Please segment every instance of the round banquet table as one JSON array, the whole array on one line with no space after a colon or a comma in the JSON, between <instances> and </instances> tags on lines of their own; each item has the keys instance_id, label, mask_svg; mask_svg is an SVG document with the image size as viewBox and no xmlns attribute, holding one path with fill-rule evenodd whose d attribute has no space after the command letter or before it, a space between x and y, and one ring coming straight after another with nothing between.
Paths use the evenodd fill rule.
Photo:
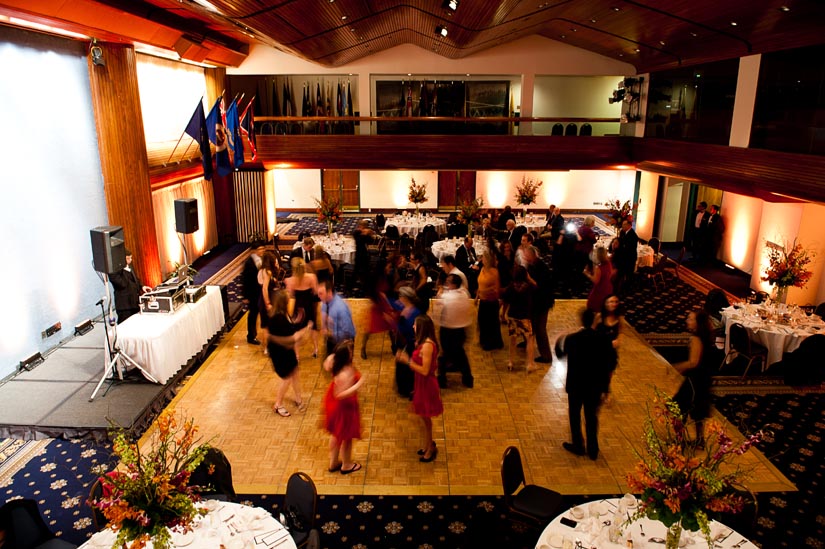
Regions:
<instances>
[{"instance_id":1,"label":"round banquet table","mask_svg":"<svg viewBox=\"0 0 825 549\"><path fill-rule=\"evenodd\" d=\"M347 236L335 233L331 236L317 235L312 237L316 245L321 245L330 256L330 260L345 263L354 263L355 259L355 241L351 236ZM297 241L292 248L296 249L302 245L302 241Z\"/></svg>"},{"instance_id":2,"label":"round banquet table","mask_svg":"<svg viewBox=\"0 0 825 549\"><path fill-rule=\"evenodd\" d=\"M517 225L525 226L528 232L536 230L540 234L542 233L546 224L546 220L544 215L528 214L526 217L522 216L517 216L515 220Z\"/></svg>"},{"instance_id":3,"label":"round banquet table","mask_svg":"<svg viewBox=\"0 0 825 549\"><path fill-rule=\"evenodd\" d=\"M637 246L637 267L653 267L654 263L655 255L653 251L653 248L648 245L641 245L641 244Z\"/></svg>"},{"instance_id":4,"label":"round banquet table","mask_svg":"<svg viewBox=\"0 0 825 549\"><path fill-rule=\"evenodd\" d=\"M209 512L205 515L197 517L192 531L184 534L172 532L171 539L174 547L185 547L189 549L214 549L221 547L228 549L250 549L254 548L269 549L297 549L295 542L285 527L264 509L228 502L213 500L205 500L197 505ZM84 549L111 549L117 534L110 529L106 528L94 535L80 547ZM151 542L146 547L150 549L154 546Z\"/></svg>"},{"instance_id":5,"label":"round banquet table","mask_svg":"<svg viewBox=\"0 0 825 549\"><path fill-rule=\"evenodd\" d=\"M726 332L725 353L730 352L729 339L730 325L734 323L741 323L746 329L751 339L767 348L767 366L780 361L784 353L796 350L804 339L814 334L821 333L825 334L825 322L816 315L797 317L794 322L781 320L763 320L762 315L777 315L783 312L774 307L768 307L764 305L737 304L721 310Z\"/></svg>"},{"instance_id":6,"label":"round banquet table","mask_svg":"<svg viewBox=\"0 0 825 549\"><path fill-rule=\"evenodd\" d=\"M663 548L667 530L664 524L644 517L626 525L627 516L635 511L635 497L633 506L621 505L622 498L614 498L586 503L568 510L555 518L543 531L536 545L536 549L575 549L577 540L581 543L580 548L622 549L627 547L627 540L632 538L634 549ZM756 549L756 545L718 521L712 521L710 527L715 549ZM682 531L681 546L693 549L700 549L708 545L701 532ZM622 516L621 533L618 543L611 542L608 536L609 526L605 522L612 521L616 512L624 509ZM560 522L563 517L577 522L575 527L566 526ZM662 542L652 541L659 538ZM581 513L574 516L574 512Z\"/></svg>"},{"instance_id":7,"label":"round banquet table","mask_svg":"<svg viewBox=\"0 0 825 549\"><path fill-rule=\"evenodd\" d=\"M463 245L463 238L451 238L449 239L441 240L433 243L431 250L433 254L439 261L446 255L455 255L457 248ZM488 247L482 239L478 238L474 240L474 248L477 256L479 260Z\"/></svg>"},{"instance_id":8,"label":"round banquet table","mask_svg":"<svg viewBox=\"0 0 825 549\"><path fill-rule=\"evenodd\" d=\"M427 225L433 225L437 233L441 235L446 234L446 220L444 219L428 215L417 215L397 215L391 218L386 219L385 227L392 225L396 226L400 234L408 234L415 238L421 230Z\"/></svg>"}]
</instances>

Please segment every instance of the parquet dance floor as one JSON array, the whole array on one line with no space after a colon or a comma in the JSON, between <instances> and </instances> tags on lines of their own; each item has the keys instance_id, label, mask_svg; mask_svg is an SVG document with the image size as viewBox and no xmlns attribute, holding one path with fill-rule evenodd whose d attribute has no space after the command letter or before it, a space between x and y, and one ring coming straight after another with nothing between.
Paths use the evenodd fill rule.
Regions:
<instances>
[{"instance_id":1,"label":"parquet dance floor","mask_svg":"<svg viewBox=\"0 0 825 549\"><path fill-rule=\"evenodd\" d=\"M261 347L247 345L245 316L176 396L170 407L196 419L204 439L223 449L231 463L236 490L240 493L283 493L288 476L298 469L311 475L320 494L501 494L500 459L508 444L520 447L528 481L547 486L567 494L621 493L626 491L625 475L637 462L633 446L639 446L646 407L654 386L673 395L682 377L627 324L623 325L620 362L612 383L612 402L602 408L600 418L600 457L596 461L566 453L560 444L569 439L564 381L567 364L560 360L527 374L521 359L513 372L506 371L507 349L486 353L478 347L476 336L468 338L467 349L476 381L473 390L462 387L459 374L450 374L450 387L442 391L445 414L434 421L434 436L440 453L433 463L419 463L416 451L419 446L419 419L409 411L409 401L398 396L394 389L394 363L387 336L371 336L367 360L356 359L356 365L366 377L360 397L363 439L354 443L354 459L363 465L363 470L347 476L328 472L328 436L320 426L321 399L331 379L312 356L312 343L302 344L300 372L303 397L309 406L305 413L298 413L288 394L285 403L293 415L284 419L271 411L279 381ZM754 469L750 488L757 491L794 490L794 486L757 450L743 456L742 466ZM551 344L558 334L575 329L583 300L558 301L548 320ZM367 325L369 301L349 300L358 330ZM438 320L438 305L433 305L433 319Z\"/></svg>"}]
</instances>

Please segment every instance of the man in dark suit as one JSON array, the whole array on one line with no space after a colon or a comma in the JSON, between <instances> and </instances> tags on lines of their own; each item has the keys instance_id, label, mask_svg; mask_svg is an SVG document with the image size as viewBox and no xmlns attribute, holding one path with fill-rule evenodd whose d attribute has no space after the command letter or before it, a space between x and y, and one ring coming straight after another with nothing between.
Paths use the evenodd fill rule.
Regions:
<instances>
[{"instance_id":1,"label":"man in dark suit","mask_svg":"<svg viewBox=\"0 0 825 549\"><path fill-rule=\"evenodd\" d=\"M468 290L471 297L474 297L478 285L477 281L479 269L477 262L478 258L475 251L473 238L469 236L465 237L463 245L458 248L455 253L456 267L466 276L468 284Z\"/></svg>"},{"instance_id":2,"label":"man in dark suit","mask_svg":"<svg viewBox=\"0 0 825 549\"><path fill-rule=\"evenodd\" d=\"M552 273L546 263L542 261L535 246L529 245L522 248L528 274L536 285L532 297L531 322L533 332L538 350L538 357L534 362L541 363L552 363L552 356L547 329L549 311L554 305L554 286Z\"/></svg>"},{"instance_id":3,"label":"man in dark suit","mask_svg":"<svg viewBox=\"0 0 825 549\"><path fill-rule=\"evenodd\" d=\"M707 203L702 200L697 207L691 227L691 243L692 259L696 261L701 261L707 244L708 222L710 218L710 214L707 210Z\"/></svg>"},{"instance_id":4,"label":"man in dark suit","mask_svg":"<svg viewBox=\"0 0 825 549\"><path fill-rule=\"evenodd\" d=\"M290 260L295 257L299 257L303 259L305 263L309 263L313 258L313 249L315 244L313 239L310 237L305 237L302 242L302 245L296 248L294 248L290 256Z\"/></svg>"},{"instance_id":5,"label":"man in dark suit","mask_svg":"<svg viewBox=\"0 0 825 549\"><path fill-rule=\"evenodd\" d=\"M262 287L258 280L258 273L261 263L261 257L264 251L264 242L257 241L252 243L250 256L245 260L242 270L241 277L241 288L243 301L248 307L247 343L257 345L261 344L257 338L257 325L258 317L262 315L259 306L259 299L262 295ZM261 317L262 322L266 322L266 318Z\"/></svg>"},{"instance_id":6,"label":"man in dark suit","mask_svg":"<svg viewBox=\"0 0 825 549\"><path fill-rule=\"evenodd\" d=\"M475 234L482 239L483 242L487 242L490 237L494 236L495 232L496 232L491 225L491 222L489 217L482 218L480 226L476 229Z\"/></svg>"},{"instance_id":7,"label":"man in dark suit","mask_svg":"<svg viewBox=\"0 0 825 549\"><path fill-rule=\"evenodd\" d=\"M591 460L597 460L599 451L598 438L598 413L602 400L602 395L608 392L611 375L617 364L617 355L609 339L593 329L594 313L586 308L581 315L581 323L582 327L579 331L559 339L556 345L556 353L559 358L567 355L566 391L568 395L568 409L571 441L561 444L565 450L580 456L587 454ZM584 409L586 440L582 437L581 422L582 407Z\"/></svg>"},{"instance_id":8,"label":"man in dark suit","mask_svg":"<svg viewBox=\"0 0 825 549\"><path fill-rule=\"evenodd\" d=\"M724 220L720 214L720 207L715 204L710 207L710 216L708 220L707 231L709 236L707 240L708 251L705 259L711 263L717 262L717 257L721 244L725 230Z\"/></svg>"},{"instance_id":9,"label":"man in dark suit","mask_svg":"<svg viewBox=\"0 0 825 549\"><path fill-rule=\"evenodd\" d=\"M131 316L139 312L140 308L139 296L144 292L152 290L147 286L143 286L133 266L133 257L131 252L127 248L125 251L126 266L121 270L109 275L109 279L115 290L115 306L118 318L117 323L121 323Z\"/></svg>"},{"instance_id":10,"label":"man in dark suit","mask_svg":"<svg viewBox=\"0 0 825 549\"><path fill-rule=\"evenodd\" d=\"M617 274L614 288L617 294L625 284L631 281L635 272L638 253L637 248L639 239L632 226L632 222L628 219L624 219L621 224L622 229L619 236L619 247L616 253L618 257L616 262Z\"/></svg>"},{"instance_id":11,"label":"man in dark suit","mask_svg":"<svg viewBox=\"0 0 825 549\"><path fill-rule=\"evenodd\" d=\"M511 207L507 204L498 219L499 226L502 228L506 228L507 224L507 221L511 220L515 222L515 214L511 211Z\"/></svg>"},{"instance_id":12,"label":"man in dark suit","mask_svg":"<svg viewBox=\"0 0 825 549\"><path fill-rule=\"evenodd\" d=\"M527 231L525 226L516 226L515 219L509 219L506 224L506 228L500 235L500 241L509 240L514 251L515 252L521 244L521 238Z\"/></svg>"}]
</instances>

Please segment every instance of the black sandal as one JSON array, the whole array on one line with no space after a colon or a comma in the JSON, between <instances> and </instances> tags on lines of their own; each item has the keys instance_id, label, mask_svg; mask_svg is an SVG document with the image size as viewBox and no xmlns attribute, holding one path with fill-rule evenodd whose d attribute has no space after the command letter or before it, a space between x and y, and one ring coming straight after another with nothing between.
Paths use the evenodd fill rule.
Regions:
<instances>
[{"instance_id":1,"label":"black sandal","mask_svg":"<svg viewBox=\"0 0 825 549\"><path fill-rule=\"evenodd\" d=\"M362 468L361 464L354 462L354 464L351 469L346 470L342 468L341 467L340 471L342 475L347 475L357 471L361 470Z\"/></svg>"},{"instance_id":2,"label":"black sandal","mask_svg":"<svg viewBox=\"0 0 825 549\"><path fill-rule=\"evenodd\" d=\"M422 456L426 453L426 450L422 448L417 450L417 455ZM436 448L436 444L434 440L432 443L432 447L435 448Z\"/></svg>"}]
</instances>

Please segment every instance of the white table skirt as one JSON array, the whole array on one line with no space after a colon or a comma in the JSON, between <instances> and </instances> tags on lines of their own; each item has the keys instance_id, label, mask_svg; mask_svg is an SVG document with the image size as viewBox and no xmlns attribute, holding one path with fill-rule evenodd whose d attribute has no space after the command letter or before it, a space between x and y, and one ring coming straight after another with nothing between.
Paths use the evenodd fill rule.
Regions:
<instances>
[{"instance_id":1,"label":"white table skirt","mask_svg":"<svg viewBox=\"0 0 825 549\"><path fill-rule=\"evenodd\" d=\"M354 238L348 236L334 235L333 237L325 236L314 236L312 237L316 245L321 245L330 256L330 260L345 263L355 263L355 252L356 248ZM296 249L302 245L301 240L294 244L293 249Z\"/></svg>"},{"instance_id":2,"label":"white table skirt","mask_svg":"<svg viewBox=\"0 0 825 549\"><path fill-rule=\"evenodd\" d=\"M446 234L446 222L443 218L429 217L416 217L414 216L402 217L395 216L386 220L385 226L393 225L398 228L400 234L408 234L414 237L428 224L432 224L438 234Z\"/></svg>"},{"instance_id":3,"label":"white table skirt","mask_svg":"<svg viewBox=\"0 0 825 549\"><path fill-rule=\"evenodd\" d=\"M283 525L263 509L239 504L214 500L207 500L197 505L208 510L208 514L196 518L193 531L185 534L172 532L173 546L191 549L216 549L220 547L231 549L265 548L270 549L297 549L294 541ZM80 547L84 549L111 549L117 534L109 529L104 529L94 535ZM146 547L153 548L151 541Z\"/></svg>"},{"instance_id":4,"label":"white table skirt","mask_svg":"<svg viewBox=\"0 0 825 549\"><path fill-rule=\"evenodd\" d=\"M165 383L196 354L200 351L213 335L220 331L224 325L224 314L220 288L216 286L206 286L206 294L195 304L185 304L172 314L154 313L143 313L132 316L118 326L118 347L160 383Z\"/></svg>"},{"instance_id":5,"label":"white table skirt","mask_svg":"<svg viewBox=\"0 0 825 549\"><path fill-rule=\"evenodd\" d=\"M797 349L803 340L816 333L825 333L825 325L814 320L806 320L810 324L794 327L778 323L770 324L758 317L745 314L743 310L738 310L732 306L722 310L722 317L725 323L725 353L729 352L729 337L730 325L737 322L743 325L747 330L751 340L763 345L768 350L767 365L771 365L781 360L785 352L791 352Z\"/></svg>"},{"instance_id":6,"label":"white table skirt","mask_svg":"<svg viewBox=\"0 0 825 549\"><path fill-rule=\"evenodd\" d=\"M536 545L536 549L563 548L565 538L570 542L569 547L575 547L575 541L580 540L585 548L596 547L600 549L622 549L627 547L627 538L632 537L634 548L661 548L665 546L649 541L652 537L665 539L667 530L663 523L646 518L642 518L628 525L621 524L622 535L619 543L609 542L609 527L603 522L612 521L614 513L618 510L620 498L592 501L578 507L584 512L583 518L575 518L569 510L556 517L543 531ZM713 546L718 549L730 549L740 542L739 549L756 549L757 546L721 523L714 521L710 525L711 536L717 540ZM686 547L700 548L708 546L701 532L682 531L682 540L687 542ZM562 517L577 521L575 529L560 523ZM627 514L622 515L622 524L627 520ZM632 507L629 512L634 512Z\"/></svg>"},{"instance_id":7,"label":"white table skirt","mask_svg":"<svg viewBox=\"0 0 825 549\"><path fill-rule=\"evenodd\" d=\"M463 245L463 238L453 238L434 242L431 249L433 254L439 261L446 255L455 255L458 248ZM478 259L480 260L487 247L482 238L474 239L474 248Z\"/></svg>"}]
</instances>

